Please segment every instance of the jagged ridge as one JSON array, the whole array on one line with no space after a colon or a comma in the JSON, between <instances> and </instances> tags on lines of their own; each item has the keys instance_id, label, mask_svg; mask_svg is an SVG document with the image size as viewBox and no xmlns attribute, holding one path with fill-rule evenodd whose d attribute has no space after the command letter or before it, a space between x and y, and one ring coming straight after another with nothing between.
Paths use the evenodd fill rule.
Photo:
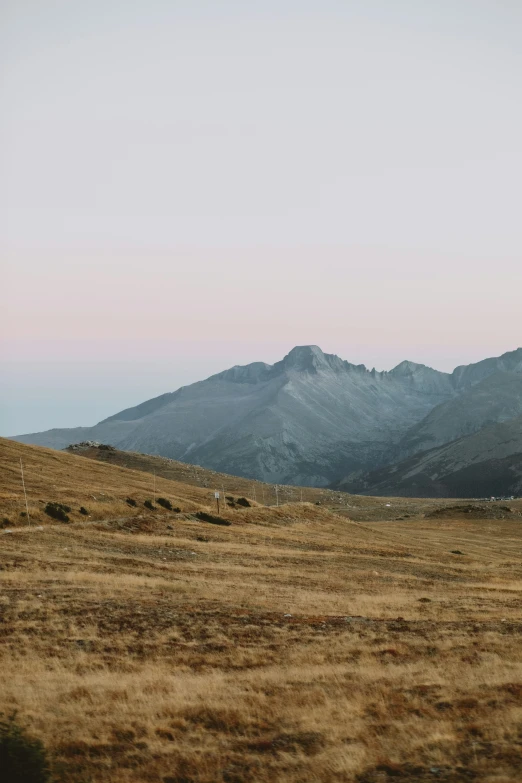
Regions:
<instances>
[{"instance_id":1,"label":"jagged ridge","mask_svg":"<svg viewBox=\"0 0 522 783\"><path fill-rule=\"evenodd\" d=\"M388 372L378 372L325 353L317 346L297 346L273 366L262 362L233 367L202 381L163 395L111 416L93 427L16 436L17 440L60 448L82 440L97 440L125 449L170 457L242 476L252 476L266 481L325 486L352 472L371 469L434 445L430 421L434 421L447 442L464 433L456 432L450 416L457 420L459 400L473 394L474 387L487 383L513 397L506 409L486 407L488 422L480 407L469 433L492 421L505 420L508 407L516 416L517 384L522 376L522 348L446 374L407 360Z\"/></svg>"}]
</instances>

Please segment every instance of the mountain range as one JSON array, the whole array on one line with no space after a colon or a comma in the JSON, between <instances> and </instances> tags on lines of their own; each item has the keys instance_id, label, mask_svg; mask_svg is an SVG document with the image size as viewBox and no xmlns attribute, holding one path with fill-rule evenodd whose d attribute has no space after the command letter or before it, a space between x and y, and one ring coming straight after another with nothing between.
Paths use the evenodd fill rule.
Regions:
<instances>
[{"instance_id":1,"label":"mountain range","mask_svg":"<svg viewBox=\"0 0 522 783\"><path fill-rule=\"evenodd\" d=\"M80 440L100 441L124 449L163 456L241 476L253 477L267 482L336 487L368 494L399 494L425 496L486 496L492 494L518 494L522 469L522 348L444 373L406 360L387 373L349 363L314 346L297 346L273 366L259 361L245 366L237 366L206 379L124 410L91 427L81 427L14 436L13 440L61 449ZM492 477L491 459L495 462L496 487L502 486L503 492L490 492L484 480Z\"/></svg>"}]
</instances>

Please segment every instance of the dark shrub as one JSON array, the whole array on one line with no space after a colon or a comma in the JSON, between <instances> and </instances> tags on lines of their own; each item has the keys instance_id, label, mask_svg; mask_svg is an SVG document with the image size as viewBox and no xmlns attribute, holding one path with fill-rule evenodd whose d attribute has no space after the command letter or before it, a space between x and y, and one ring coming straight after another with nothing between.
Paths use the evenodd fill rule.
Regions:
<instances>
[{"instance_id":1,"label":"dark shrub","mask_svg":"<svg viewBox=\"0 0 522 783\"><path fill-rule=\"evenodd\" d=\"M147 509L152 510L156 509L155 508L155 507L150 500L146 500L144 503L144 505Z\"/></svg>"},{"instance_id":2,"label":"dark shrub","mask_svg":"<svg viewBox=\"0 0 522 783\"><path fill-rule=\"evenodd\" d=\"M173 510L171 502L168 499L164 498L157 498L157 503L164 508L168 510Z\"/></svg>"},{"instance_id":3,"label":"dark shrub","mask_svg":"<svg viewBox=\"0 0 522 783\"><path fill-rule=\"evenodd\" d=\"M44 747L40 740L30 737L15 721L15 714L5 718L0 714L0 772L2 783L47 783L51 780L50 771Z\"/></svg>"},{"instance_id":4,"label":"dark shrub","mask_svg":"<svg viewBox=\"0 0 522 783\"><path fill-rule=\"evenodd\" d=\"M181 508L177 507L173 507L173 512L177 513L181 513Z\"/></svg>"},{"instance_id":5,"label":"dark shrub","mask_svg":"<svg viewBox=\"0 0 522 783\"><path fill-rule=\"evenodd\" d=\"M55 502L48 502L44 508L44 512L51 517L60 521L65 522L69 522L70 520L66 512L71 512L71 508L65 505Z\"/></svg>"},{"instance_id":6,"label":"dark shrub","mask_svg":"<svg viewBox=\"0 0 522 783\"><path fill-rule=\"evenodd\" d=\"M232 496L225 496L225 499L230 502L234 502L234 497Z\"/></svg>"},{"instance_id":7,"label":"dark shrub","mask_svg":"<svg viewBox=\"0 0 522 783\"><path fill-rule=\"evenodd\" d=\"M27 517L27 513L25 512L20 512L20 516L23 518Z\"/></svg>"},{"instance_id":8,"label":"dark shrub","mask_svg":"<svg viewBox=\"0 0 522 783\"><path fill-rule=\"evenodd\" d=\"M242 497L237 499L237 505L245 507L251 507L251 504L246 498Z\"/></svg>"},{"instance_id":9,"label":"dark shrub","mask_svg":"<svg viewBox=\"0 0 522 783\"><path fill-rule=\"evenodd\" d=\"M9 518L6 517L5 516L0 524L1 529L2 528L7 527L11 524Z\"/></svg>"},{"instance_id":10,"label":"dark shrub","mask_svg":"<svg viewBox=\"0 0 522 783\"><path fill-rule=\"evenodd\" d=\"M202 511L200 511L195 514L198 520L208 522L212 524L227 526L231 526L231 522L220 517L212 515Z\"/></svg>"},{"instance_id":11,"label":"dark shrub","mask_svg":"<svg viewBox=\"0 0 522 783\"><path fill-rule=\"evenodd\" d=\"M133 499L129 497L126 500L126 502L129 506L134 507L138 506L137 505L137 502Z\"/></svg>"},{"instance_id":12,"label":"dark shrub","mask_svg":"<svg viewBox=\"0 0 522 783\"><path fill-rule=\"evenodd\" d=\"M82 506L79 510L79 513L85 516L87 516L89 513L86 508Z\"/></svg>"}]
</instances>

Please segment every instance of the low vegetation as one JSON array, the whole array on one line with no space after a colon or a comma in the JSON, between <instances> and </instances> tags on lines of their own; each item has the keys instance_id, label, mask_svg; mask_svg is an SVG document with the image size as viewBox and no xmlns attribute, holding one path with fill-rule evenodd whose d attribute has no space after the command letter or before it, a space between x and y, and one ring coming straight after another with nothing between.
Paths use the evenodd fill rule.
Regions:
<instances>
[{"instance_id":1,"label":"low vegetation","mask_svg":"<svg viewBox=\"0 0 522 783\"><path fill-rule=\"evenodd\" d=\"M0 711L17 714L16 722L46 747L56 783L309 783L390 783L397 781L412 783L519 783L522 764L522 667L520 605L522 586L522 524L519 505L503 517L485 519L455 512L428 518L414 511L404 520L355 522L324 505L297 503L268 508L250 499L251 507L226 508L221 518L230 524L214 526L200 515L214 516L208 491L166 481L159 492L181 506L179 514L160 507L152 515L142 506L150 491L150 476L74 456L0 442L4 484L0 485L0 513L14 520L24 499L15 484L17 459L28 463L29 510L39 524L18 523L0 531L1 645ZM46 517L39 497L48 499L53 488L58 501L75 508L86 502L91 518L72 513L68 526ZM131 495L140 501L136 509L125 502ZM109 499L99 499L100 481Z\"/></svg>"},{"instance_id":2,"label":"low vegetation","mask_svg":"<svg viewBox=\"0 0 522 783\"><path fill-rule=\"evenodd\" d=\"M5 783L50 783L51 778L49 765L44 747L40 740L30 736L16 721L16 713L6 716L0 715L0 770L1 780Z\"/></svg>"},{"instance_id":3,"label":"low vegetation","mask_svg":"<svg viewBox=\"0 0 522 783\"><path fill-rule=\"evenodd\" d=\"M198 520L206 522L217 525L228 526L232 523L228 520L223 518L223 517L208 513L209 512L199 511L195 515Z\"/></svg>"},{"instance_id":4,"label":"low vegetation","mask_svg":"<svg viewBox=\"0 0 522 783\"><path fill-rule=\"evenodd\" d=\"M157 498L156 502L161 506L166 509L172 511L173 509L171 502L168 499L160 497L161 498Z\"/></svg>"},{"instance_id":5,"label":"low vegetation","mask_svg":"<svg viewBox=\"0 0 522 783\"><path fill-rule=\"evenodd\" d=\"M62 522L69 522L70 520L68 514L71 510L70 506L65 505L57 502L49 502L45 505L44 510L45 514L53 518ZM23 516L26 516L25 512L22 512Z\"/></svg>"}]
</instances>

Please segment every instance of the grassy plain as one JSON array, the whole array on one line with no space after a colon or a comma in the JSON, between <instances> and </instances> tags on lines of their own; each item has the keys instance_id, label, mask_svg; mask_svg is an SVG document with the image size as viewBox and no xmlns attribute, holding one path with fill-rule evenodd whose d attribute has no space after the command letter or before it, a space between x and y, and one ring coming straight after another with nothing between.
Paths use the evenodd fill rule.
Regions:
<instances>
[{"instance_id":1,"label":"grassy plain","mask_svg":"<svg viewBox=\"0 0 522 783\"><path fill-rule=\"evenodd\" d=\"M51 755L56 780L65 783L266 783L270 781L363 783L484 781L488 783L520 783L522 776L522 622L519 611L522 588L522 517L517 502L485 519L449 509L431 517L418 507L407 520L354 522L333 508L305 503L226 510L227 528L198 521L193 512L209 507L209 489L157 477L157 491L183 510L146 512L141 503L150 496L150 475L66 454L0 441L0 517L11 521L0 534L0 711L18 710L18 721L43 740ZM69 525L50 521L41 510L48 499L74 505ZM33 525L27 525L19 482L19 456L24 460ZM135 510L125 503L129 494L140 502ZM77 514L78 505L87 506L89 518Z\"/></svg>"}]
</instances>

